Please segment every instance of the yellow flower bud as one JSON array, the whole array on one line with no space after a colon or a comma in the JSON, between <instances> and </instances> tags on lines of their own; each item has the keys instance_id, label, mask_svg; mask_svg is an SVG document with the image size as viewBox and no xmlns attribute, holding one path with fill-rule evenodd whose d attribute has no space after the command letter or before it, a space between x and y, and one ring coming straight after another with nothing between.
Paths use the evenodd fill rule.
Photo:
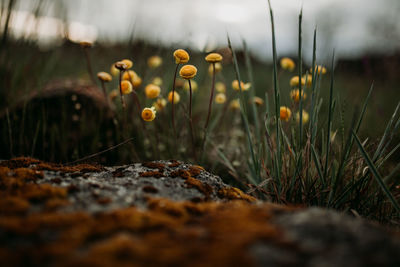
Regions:
<instances>
[{"instance_id":1,"label":"yellow flower bud","mask_svg":"<svg viewBox=\"0 0 400 267\"><path fill-rule=\"evenodd\" d=\"M191 65L186 65L181 68L179 73L182 78L185 79L191 79L195 77L197 72L197 68L195 66Z\"/></svg>"},{"instance_id":2,"label":"yellow flower bud","mask_svg":"<svg viewBox=\"0 0 400 267\"><path fill-rule=\"evenodd\" d=\"M299 89L295 89L291 91L290 94L291 99L296 103L298 103L300 100L300 94ZM305 92L303 91L305 90L302 90L302 94L303 100L306 99L306 95L307 96Z\"/></svg>"},{"instance_id":3,"label":"yellow flower bud","mask_svg":"<svg viewBox=\"0 0 400 267\"><path fill-rule=\"evenodd\" d=\"M119 61L114 64L115 68L116 68L121 71L128 69L128 65L124 62L123 61Z\"/></svg>"},{"instance_id":4,"label":"yellow flower bud","mask_svg":"<svg viewBox=\"0 0 400 267\"><path fill-rule=\"evenodd\" d=\"M211 53L209 54L205 57L205 60L210 63L214 63L222 61L223 57L218 53Z\"/></svg>"},{"instance_id":5,"label":"yellow flower bud","mask_svg":"<svg viewBox=\"0 0 400 267\"><path fill-rule=\"evenodd\" d=\"M303 79L304 79L306 84L307 84L308 87L311 87L312 83L312 75L310 74L306 74L308 75L303 75Z\"/></svg>"},{"instance_id":6,"label":"yellow flower bud","mask_svg":"<svg viewBox=\"0 0 400 267\"><path fill-rule=\"evenodd\" d=\"M285 122L289 121L290 118L292 113L291 114L291 110L287 107L285 106L281 106L280 109L280 119L283 121L287 121Z\"/></svg>"},{"instance_id":7,"label":"yellow flower bud","mask_svg":"<svg viewBox=\"0 0 400 267\"><path fill-rule=\"evenodd\" d=\"M90 42L86 41L82 41L79 43L82 48L89 48L93 46L94 45Z\"/></svg>"},{"instance_id":8,"label":"yellow flower bud","mask_svg":"<svg viewBox=\"0 0 400 267\"><path fill-rule=\"evenodd\" d=\"M295 64L293 60L287 57L285 57L281 59L280 64L282 68L286 70L293 71L295 67Z\"/></svg>"},{"instance_id":9,"label":"yellow flower bud","mask_svg":"<svg viewBox=\"0 0 400 267\"><path fill-rule=\"evenodd\" d=\"M185 63L187 63L188 62L190 58L188 53L184 50L182 49L178 49L174 51L173 55L175 59L176 64Z\"/></svg>"},{"instance_id":10,"label":"yellow flower bud","mask_svg":"<svg viewBox=\"0 0 400 267\"><path fill-rule=\"evenodd\" d=\"M252 99L252 102L256 104L258 106L262 106L264 102L265 101L261 98L256 96Z\"/></svg>"},{"instance_id":11,"label":"yellow flower bud","mask_svg":"<svg viewBox=\"0 0 400 267\"><path fill-rule=\"evenodd\" d=\"M240 103L239 99L235 99L231 101L229 105L230 108L235 110L240 109Z\"/></svg>"},{"instance_id":12,"label":"yellow flower bud","mask_svg":"<svg viewBox=\"0 0 400 267\"><path fill-rule=\"evenodd\" d=\"M142 112L141 116L143 120L149 122L154 120L156 116L156 109L153 107L149 108L144 108Z\"/></svg>"},{"instance_id":13,"label":"yellow flower bud","mask_svg":"<svg viewBox=\"0 0 400 267\"><path fill-rule=\"evenodd\" d=\"M155 56L151 56L148 60L147 63L150 68L155 68L159 67L162 63L162 58L156 55Z\"/></svg>"},{"instance_id":14,"label":"yellow flower bud","mask_svg":"<svg viewBox=\"0 0 400 267\"><path fill-rule=\"evenodd\" d=\"M120 71L118 71L120 70L116 68L115 63L111 65L110 70L110 71L113 76L118 76Z\"/></svg>"},{"instance_id":15,"label":"yellow flower bud","mask_svg":"<svg viewBox=\"0 0 400 267\"><path fill-rule=\"evenodd\" d=\"M131 82L130 82L126 80L122 81L121 82L121 90L122 94L128 94L132 92L133 90L133 88Z\"/></svg>"},{"instance_id":16,"label":"yellow flower bud","mask_svg":"<svg viewBox=\"0 0 400 267\"><path fill-rule=\"evenodd\" d=\"M224 83L222 82L218 82L215 84L215 88L218 93L225 93L226 91L226 87Z\"/></svg>"},{"instance_id":17,"label":"yellow flower bud","mask_svg":"<svg viewBox=\"0 0 400 267\"><path fill-rule=\"evenodd\" d=\"M160 98L156 100L157 101L153 103L153 107L158 111L160 111L164 109L167 103L166 99L162 98Z\"/></svg>"},{"instance_id":18,"label":"yellow flower bud","mask_svg":"<svg viewBox=\"0 0 400 267\"><path fill-rule=\"evenodd\" d=\"M309 120L309 116L308 112L307 112L304 110L303 109L302 116L302 120L303 124L306 124ZM295 116L296 122L299 123L300 119L300 114L298 111Z\"/></svg>"},{"instance_id":19,"label":"yellow flower bud","mask_svg":"<svg viewBox=\"0 0 400 267\"><path fill-rule=\"evenodd\" d=\"M126 69L130 69L133 65L133 62L131 60L127 59L125 59L121 60L121 61L126 64Z\"/></svg>"},{"instance_id":20,"label":"yellow flower bud","mask_svg":"<svg viewBox=\"0 0 400 267\"><path fill-rule=\"evenodd\" d=\"M153 84L160 86L162 85L163 81L161 77L155 77L152 81Z\"/></svg>"},{"instance_id":21,"label":"yellow flower bud","mask_svg":"<svg viewBox=\"0 0 400 267\"><path fill-rule=\"evenodd\" d=\"M104 82L110 82L112 80L112 76L109 73L105 72L99 72L98 71L97 76L99 79L100 80Z\"/></svg>"},{"instance_id":22,"label":"yellow flower bud","mask_svg":"<svg viewBox=\"0 0 400 267\"><path fill-rule=\"evenodd\" d=\"M191 82L192 92L193 90L193 92L197 90L198 86L197 82L194 80L189 81ZM185 91L189 91L190 87L189 89L189 83L187 80L184 84L183 88Z\"/></svg>"},{"instance_id":23,"label":"yellow flower bud","mask_svg":"<svg viewBox=\"0 0 400 267\"><path fill-rule=\"evenodd\" d=\"M226 102L226 95L223 93L218 93L215 97L215 102L218 104L222 104Z\"/></svg>"},{"instance_id":24,"label":"yellow flower bud","mask_svg":"<svg viewBox=\"0 0 400 267\"><path fill-rule=\"evenodd\" d=\"M290 82L290 86L294 87L298 87L299 85L299 77L297 76L295 76L291 78ZM301 78L301 83L303 87L305 84L305 79L303 78Z\"/></svg>"},{"instance_id":25,"label":"yellow flower bud","mask_svg":"<svg viewBox=\"0 0 400 267\"><path fill-rule=\"evenodd\" d=\"M244 91L250 90L248 89L251 87L251 83L243 83L243 81L240 82L241 88ZM234 80L232 83L232 88L237 91L241 90L240 89L238 80Z\"/></svg>"},{"instance_id":26,"label":"yellow flower bud","mask_svg":"<svg viewBox=\"0 0 400 267\"><path fill-rule=\"evenodd\" d=\"M161 91L160 87L156 85L152 84L150 84L145 87L145 93L147 98L152 99L157 98L159 95Z\"/></svg>"},{"instance_id":27,"label":"yellow flower bud","mask_svg":"<svg viewBox=\"0 0 400 267\"><path fill-rule=\"evenodd\" d=\"M180 99L180 96L175 90L174 95L174 104L175 104L179 103ZM168 97L168 101L172 103L173 92L171 92L173 91L169 92Z\"/></svg>"},{"instance_id":28,"label":"yellow flower bud","mask_svg":"<svg viewBox=\"0 0 400 267\"><path fill-rule=\"evenodd\" d=\"M320 65L318 65L315 67L315 71L319 74L326 74L327 70L324 66ZM310 72L312 72L312 68L310 68Z\"/></svg>"},{"instance_id":29,"label":"yellow flower bud","mask_svg":"<svg viewBox=\"0 0 400 267\"><path fill-rule=\"evenodd\" d=\"M216 63L214 64L215 66L215 73L219 73L222 69L222 64L220 63ZM213 64L210 64L208 70L209 75L212 76L213 74Z\"/></svg>"}]
</instances>

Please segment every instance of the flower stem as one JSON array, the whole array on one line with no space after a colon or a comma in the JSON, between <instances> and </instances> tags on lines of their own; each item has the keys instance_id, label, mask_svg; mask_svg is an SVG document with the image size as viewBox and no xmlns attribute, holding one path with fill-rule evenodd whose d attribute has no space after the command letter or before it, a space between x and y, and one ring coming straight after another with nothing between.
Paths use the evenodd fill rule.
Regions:
<instances>
[{"instance_id":1,"label":"flower stem","mask_svg":"<svg viewBox=\"0 0 400 267\"><path fill-rule=\"evenodd\" d=\"M92 69L90 58L88 50L88 48L83 48L87 64L87 67L88 73L93 84L96 84L96 79L95 81L94 75Z\"/></svg>"},{"instance_id":2,"label":"flower stem","mask_svg":"<svg viewBox=\"0 0 400 267\"><path fill-rule=\"evenodd\" d=\"M122 92L122 84L121 86L122 80L122 72L124 71L120 71L119 76L119 90L121 99L121 103L124 110L126 105L125 104L124 98Z\"/></svg>"},{"instance_id":3,"label":"flower stem","mask_svg":"<svg viewBox=\"0 0 400 267\"><path fill-rule=\"evenodd\" d=\"M205 132L208 126L209 121L211 113L213 97L214 93L215 81L215 63L212 63L213 69L213 77L211 91L209 102L208 114L207 117L206 122L204 128L204 130Z\"/></svg>"},{"instance_id":4,"label":"flower stem","mask_svg":"<svg viewBox=\"0 0 400 267\"><path fill-rule=\"evenodd\" d=\"M191 140L193 156L196 161L197 161L195 146L194 135L194 130L192 116L192 90L191 81L190 79L188 80L189 84L190 93L189 106L189 120L190 124Z\"/></svg>"},{"instance_id":5,"label":"flower stem","mask_svg":"<svg viewBox=\"0 0 400 267\"><path fill-rule=\"evenodd\" d=\"M110 108L111 107L109 99L107 95L106 88L105 84L103 80L101 80L101 82L103 93L107 103L107 106Z\"/></svg>"},{"instance_id":6,"label":"flower stem","mask_svg":"<svg viewBox=\"0 0 400 267\"><path fill-rule=\"evenodd\" d=\"M179 65L179 62L176 67L174 76L172 92L172 102L171 100L172 106L172 122L173 128L175 139L177 139L177 135L176 130L174 116L174 102L175 94L176 78L177 74Z\"/></svg>"}]
</instances>

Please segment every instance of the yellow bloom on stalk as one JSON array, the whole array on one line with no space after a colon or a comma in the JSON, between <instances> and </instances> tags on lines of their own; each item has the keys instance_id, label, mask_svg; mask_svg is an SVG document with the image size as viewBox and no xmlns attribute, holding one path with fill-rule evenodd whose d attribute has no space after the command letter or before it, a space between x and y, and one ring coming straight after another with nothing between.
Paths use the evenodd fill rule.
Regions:
<instances>
[{"instance_id":1,"label":"yellow bloom on stalk","mask_svg":"<svg viewBox=\"0 0 400 267\"><path fill-rule=\"evenodd\" d=\"M309 116L308 112L307 112L304 110L303 109L302 116L302 120L303 124L306 124L309 120ZM300 114L298 111L295 116L296 122L299 123L300 119Z\"/></svg>"},{"instance_id":2,"label":"yellow bloom on stalk","mask_svg":"<svg viewBox=\"0 0 400 267\"><path fill-rule=\"evenodd\" d=\"M113 63L110 68L110 73L114 76L118 76L120 71L118 71L120 70L116 68L115 63Z\"/></svg>"},{"instance_id":3,"label":"yellow bloom on stalk","mask_svg":"<svg viewBox=\"0 0 400 267\"><path fill-rule=\"evenodd\" d=\"M175 59L176 64L186 63L188 62L190 58L188 52L182 49L178 49L174 51L173 55Z\"/></svg>"},{"instance_id":4,"label":"yellow bloom on stalk","mask_svg":"<svg viewBox=\"0 0 400 267\"><path fill-rule=\"evenodd\" d=\"M149 108L144 108L141 114L142 119L145 121L149 122L154 120L156 116L156 109L153 107Z\"/></svg>"},{"instance_id":5,"label":"yellow bloom on stalk","mask_svg":"<svg viewBox=\"0 0 400 267\"><path fill-rule=\"evenodd\" d=\"M133 88L134 89L135 89L139 88L142 83L142 81L141 76L140 78L137 74L136 76L133 80L132 82Z\"/></svg>"},{"instance_id":6,"label":"yellow bloom on stalk","mask_svg":"<svg viewBox=\"0 0 400 267\"><path fill-rule=\"evenodd\" d=\"M197 73L197 68L195 66L191 65L186 65L181 68L179 73L182 78L187 80L191 79L195 77Z\"/></svg>"},{"instance_id":7,"label":"yellow bloom on stalk","mask_svg":"<svg viewBox=\"0 0 400 267\"><path fill-rule=\"evenodd\" d=\"M293 60L287 57L285 57L281 59L280 64L282 68L286 70L293 71L295 67L295 64Z\"/></svg>"},{"instance_id":8,"label":"yellow bloom on stalk","mask_svg":"<svg viewBox=\"0 0 400 267\"><path fill-rule=\"evenodd\" d=\"M162 63L162 58L156 55L155 56L151 56L148 60L147 63L150 68L155 68L159 67Z\"/></svg>"},{"instance_id":9,"label":"yellow bloom on stalk","mask_svg":"<svg viewBox=\"0 0 400 267\"><path fill-rule=\"evenodd\" d=\"M152 81L153 84L160 86L162 85L163 81L161 77L155 77Z\"/></svg>"},{"instance_id":10,"label":"yellow bloom on stalk","mask_svg":"<svg viewBox=\"0 0 400 267\"><path fill-rule=\"evenodd\" d=\"M264 104L264 100L262 98L255 96L253 99L253 103L254 103L258 106L262 106Z\"/></svg>"},{"instance_id":11,"label":"yellow bloom on stalk","mask_svg":"<svg viewBox=\"0 0 400 267\"><path fill-rule=\"evenodd\" d=\"M243 81L240 82L241 88L244 91L250 90L248 89L251 87L251 83L243 83ZM240 89L238 80L234 80L232 83L232 88L237 91L241 90Z\"/></svg>"},{"instance_id":12,"label":"yellow bloom on stalk","mask_svg":"<svg viewBox=\"0 0 400 267\"><path fill-rule=\"evenodd\" d=\"M120 61L126 64L126 69L130 69L133 65L133 62L131 60L127 59L124 59Z\"/></svg>"},{"instance_id":13,"label":"yellow bloom on stalk","mask_svg":"<svg viewBox=\"0 0 400 267\"><path fill-rule=\"evenodd\" d=\"M110 82L112 80L112 76L109 73L105 72L99 72L98 71L97 76L99 79L100 80L104 82Z\"/></svg>"},{"instance_id":14,"label":"yellow bloom on stalk","mask_svg":"<svg viewBox=\"0 0 400 267\"><path fill-rule=\"evenodd\" d=\"M225 93L226 91L226 87L224 83L222 82L218 82L215 84L215 88L218 93Z\"/></svg>"},{"instance_id":15,"label":"yellow bloom on stalk","mask_svg":"<svg viewBox=\"0 0 400 267\"><path fill-rule=\"evenodd\" d=\"M226 95L223 93L218 93L215 97L215 102L218 104L222 104L226 102Z\"/></svg>"},{"instance_id":16,"label":"yellow bloom on stalk","mask_svg":"<svg viewBox=\"0 0 400 267\"><path fill-rule=\"evenodd\" d=\"M291 91L290 94L291 99L296 103L298 103L300 100L300 94L299 89L295 89ZM303 89L302 92L302 96L303 100L306 99L306 95L307 96L305 92L304 91Z\"/></svg>"},{"instance_id":17,"label":"yellow bloom on stalk","mask_svg":"<svg viewBox=\"0 0 400 267\"><path fill-rule=\"evenodd\" d=\"M128 65L124 62L123 61L119 61L114 64L115 68L116 68L120 71L123 71L128 69Z\"/></svg>"},{"instance_id":18,"label":"yellow bloom on stalk","mask_svg":"<svg viewBox=\"0 0 400 267\"><path fill-rule=\"evenodd\" d=\"M158 99L154 102L152 106L158 111L160 111L164 109L167 103L166 99L162 98L160 98Z\"/></svg>"},{"instance_id":19,"label":"yellow bloom on stalk","mask_svg":"<svg viewBox=\"0 0 400 267\"><path fill-rule=\"evenodd\" d=\"M117 89L113 89L109 94L110 101L111 99L112 101L119 95L119 91Z\"/></svg>"},{"instance_id":20,"label":"yellow bloom on stalk","mask_svg":"<svg viewBox=\"0 0 400 267\"><path fill-rule=\"evenodd\" d=\"M239 99L235 99L231 101L229 105L230 108L235 110L240 109L240 103Z\"/></svg>"},{"instance_id":21,"label":"yellow bloom on stalk","mask_svg":"<svg viewBox=\"0 0 400 267\"><path fill-rule=\"evenodd\" d=\"M214 64L215 66L215 73L219 73L222 69L222 64L220 63L216 63ZM208 72L211 77L213 74L213 66L211 63L208 69Z\"/></svg>"},{"instance_id":22,"label":"yellow bloom on stalk","mask_svg":"<svg viewBox=\"0 0 400 267\"><path fill-rule=\"evenodd\" d=\"M198 89L198 85L196 81L195 80L191 80L191 83L192 91L196 91ZM185 81L183 88L185 91L189 91L190 87L189 89L189 82L187 81Z\"/></svg>"},{"instance_id":23,"label":"yellow bloom on stalk","mask_svg":"<svg viewBox=\"0 0 400 267\"><path fill-rule=\"evenodd\" d=\"M206 61L210 63L214 63L222 61L223 58L221 54L217 53L212 53L208 54L205 58Z\"/></svg>"},{"instance_id":24,"label":"yellow bloom on stalk","mask_svg":"<svg viewBox=\"0 0 400 267\"><path fill-rule=\"evenodd\" d=\"M90 42L86 41L82 41L79 43L82 48L89 48L93 46L94 45Z\"/></svg>"},{"instance_id":25,"label":"yellow bloom on stalk","mask_svg":"<svg viewBox=\"0 0 400 267\"><path fill-rule=\"evenodd\" d=\"M130 81L133 87L133 89L136 89L141 85L142 81L142 80L136 72L132 70L127 70L129 71L125 71L122 76L122 80L125 80Z\"/></svg>"},{"instance_id":26,"label":"yellow bloom on stalk","mask_svg":"<svg viewBox=\"0 0 400 267\"><path fill-rule=\"evenodd\" d=\"M290 86L294 87L298 87L299 85L299 77L297 76L295 76L291 78L290 82ZM304 86L305 84L305 79L303 78L301 78L301 85Z\"/></svg>"},{"instance_id":27,"label":"yellow bloom on stalk","mask_svg":"<svg viewBox=\"0 0 400 267\"><path fill-rule=\"evenodd\" d=\"M132 92L133 91L133 87L131 83L132 82L130 82L126 80L122 81L121 82L121 90L122 94L128 94Z\"/></svg>"},{"instance_id":28,"label":"yellow bloom on stalk","mask_svg":"<svg viewBox=\"0 0 400 267\"><path fill-rule=\"evenodd\" d=\"M152 84L150 84L145 87L145 93L147 98L152 99L157 98L159 95L161 91L160 87L156 85Z\"/></svg>"},{"instance_id":29,"label":"yellow bloom on stalk","mask_svg":"<svg viewBox=\"0 0 400 267\"><path fill-rule=\"evenodd\" d=\"M304 79L306 84L307 84L308 87L311 87L312 83L312 75L310 74L306 74L308 75L303 75L303 79Z\"/></svg>"},{"instance_id":30,"label":"yellow bloom on stalk","mask_svg":"<svg viewBox=\"0 0 400 267\"><path fill-rule=\"evenodd\" d=\"M174 95L174 104L177 104L180 100L180 95L175 91L173 96L173 92L171 90L168 95L168 101L172 103L172 98Z\"/></svg>"},{"instance_id":31,"label":"yellow bloom on stalk","mask_svg":"<svg viewBox=\"0 0 400 267\"><path fill-rule=\"evenodd\" d=\"M291 114L291 110L287 107L285 106L281 106L280 109L280 119L287 122L290 118L292 113Z\"/></svg>"},{"instance_id":32,"label":"yellow bloom on stalk","mask_svg":"<svg viewBox=\"0 0 400 267\"><path fill-rule=\"evenodd\" d=\"M321 65L317 65L315 68L315 71L319 74L326 74L327 71L325 67ZM312 72L312 68L310 68L310 72Z\"/></svg>"}]
</instances>

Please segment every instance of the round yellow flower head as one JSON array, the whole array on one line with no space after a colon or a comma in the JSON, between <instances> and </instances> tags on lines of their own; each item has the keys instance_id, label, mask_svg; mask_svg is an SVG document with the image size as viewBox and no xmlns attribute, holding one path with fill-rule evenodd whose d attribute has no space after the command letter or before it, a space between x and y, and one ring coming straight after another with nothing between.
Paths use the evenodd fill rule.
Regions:
<instances>
[{"instance_id":1,"label":"round yellow flower head","mask_svg":"<svg viewBox=\"0 0 400 267\"><path fill-rule=\"evenodd\" d=\"M295 64L293 60L287 57L285 57L281 59L280 64L282 68L286 70L293 71L295 67Z\"/></svg>"},{"instance_id":2,"label":"round yellow flower head","mask_svg":"<svg viewBox=\"0 0 400 267\"><path fill-rule=\"evenodd\" d=\"M174 51L173 55L175 59L176 64L185 63L187 63L188 62L190 58L188 52L182 49L178 49Z\"/></svg>"},{"instance_id":3,"label":"round yellow flower head","mask_svg":"<svg viewBox=\"0 0 400 267\"><path fill-rule=\"evenodd\" d=\"M116 68L121 71L123 71L127 69L128 69L128 65L124 62L123 61L119 61L114 64L115 68Z\"/></svg>"},{"instance_id":4,"label":"round yellow flower head","mask_svg":"<svg viewBox=\"0 0 400 267\"><path fill-rule=\"evenodd\" d=\"M122 80L127 80L131 82L133 82L133 81L137 75L135 71L131 70L127 70L129 71L125 71L122 76Z\"/></svg>"},{"instance_id":5,"label":"round yellow flower head","mask_svg":"<svg viewBox=\"0 0 400 267\"><path fill-rule=\"evenodd\" d=\"M121 82L121 88L122 94L128 94L132 92L133 91L133 87L131 83L132 82L130 82L126 80L122 81Z\"/></svg>"},{"instance_id":6,"label":"round yellow flower head","mask_svg":"<svg viewBox=\"0 0 400 267\"><path fill-rule=\"evenodd\" d=\"M158 111L160 111L164 109L167 103L166 99L162 98L157 99L153 104L153 107Z\"/></svg>"},{"instance_id":7,"label":"round yellow flower head","mask_svg":"<svg viewBox=\"0 0 400 267\"><path fill-rule=\"evenodd\" d=\"M290 82L290 86L294 87L298 87L299 85L299 77L297 76L295 76L291 78ZM301 78L301 83L303 87L305 84L305 79L303 78Z\"/></svg>"},{"instance_id":8,"label":"round yellow flower head","mask_svg":"<svg viewBox=\"0 0 400 267\"><path fill-rule=\"evenodd\" d=\"M191 80L191 85L193 93L195 91L197 91L198 87L198 85L196 81L195 80ZM190 87L189 89L189 83L187 80L184 84L183 88L185 91L189 91Z\"/></svg>"},{"instance_id":9,"label":"round yellow flower head","mask_svg":"<svg viewBox=\"0 0 400 267\"><path fill-rule=\"evenodd\" d=\"M187 80L191 79L195 77L197 73L197 68L195 66L191 65L186 65L181 68L179 73L182 78Z\"/></svg>"},{"instance_id":10,"label":"round yellow flower head","mask_svg":"<svg viewBox=\"0 0 400 267\"><path fill-rule=\"evenodd\" d=\"M222 104L226 102L226 95L223 93L218 93L215 97L215 102L218 104Z\"/></svg>"},{"instance_id":11,"label":"round yellow flower head","mask_svg":"<svg viewBox=\"0 0 400 267\"><path fill-rule=\"evenodd\" d=\"M120 71L118 71L120 70L116 68L115 63L111 65L110 70L110 71L113 76L118 76Z\"/></svg>"},{"instance_id":12,"label":"round yellow flower head","mask_svg":"<svg viewBox=\"0 0 400 267\"><path fill-rule=\"evenodd\" d=\"M149 122L154 120L156 116L156 109L153 107L149 108L144 108L141 114L143 120Z\"/></svg>"},{"instance_id":13,"label":"round yellow flower head","mask_svg":"<svg viewBox=\"0 0 400 267\"><path fill-rule=\"evenodd\" d=\"M155 68L159 67L162 63L162 58L156 55L155 56L151 56L148 60L147 63L150 68Z\"/></svg>"},{"instance_id":14,"label":"round yellow flower head","mask_svg":"<svg viewBox=\"0 0 400 267\"><path fill-rule=\"evenodd\" d=\"M258 106L262 106L264 103L263 99L259 97L255 96L253 99L253 103L254 103Z\"/></svg>"},{"instance_id":15,"label":"round yellow flower head","mask_svg":"<svg viewBox=\"0 0 400 267\"><path fill-rule=\"evenodd\" d=\"M327 71L325 67L321 65L317 65L315 68L315 71L319 74L326 74ZM312 72L312 68L310 68L310 72Z\"/></svg>"},{"instance_id":16,"label":"round yellow flower head","mask_svg":"<svg viewBox=\"0 0 400 267\"><path fill-rule=\"evenodd\" d=\"M306 124L309 120L309 116L308 112L307 112L304 110L303 109L302 116L302 120L303 124ZM300 119L300 114L298 111L295 115L296 122L299 123Z\"/></svg>"},{"instance_id":17,"label":"round yellow flower head","mask_svg":"<svg viewBox=\"0 0 400 267\"><path fill-rule=\"evenodd\" d=\"M291 99L296 103L298 103L300 100L300 94L299 89L295 89L291 91L290 94ZM302 90L302 94L303 100L306 99L307 95L304 91L305 90Z\"/></svg>"},{"instance_id":18,"label":"round yellow flower head","mask_svg":"<svg viewBox=\"0 0 400 267\"><path fill-rule=\"evenodd\" d=\"M208 54L205 58L206 61L210 63L212 63L221 62L223 58L221 54L217 53L212 53Z\"/></svg>"},{"instance_id":19,"label":"round yellow flower head","mask_svg":"<svg viewBox=\"0 0 400 267\"><path fill-rule=\"evenodd\" d=\"M180 96L175 90L174 95L174 104L175 104L179 103L180 99ZM168 97L168 101L172 103L173 92L171 92L173 91L169 92Z\"/></svg>"},{"instance_id":20,"label":"round yellow flower head","mask_svg":"<svg viewBox=\"0 0 400 267\"><path fill-rule=\"evenodd\" d=\"M310 74L306 74L308 75L303 75L303 79L304 79L306 84L307 84L308 87L311 87L312 83L312 75Z\"/></svg>"},{"instance_id":21,"label":"round yellow flower head","mask_svg":"<svg viewBox=\"0 0 400 267\"><path fill-rule=\"evenodd\" d=\"M222 64L218 62L218 63L213 64L215 65L215 73L219 73L222 69ZM213 75L213 66L214 65L210 64L208 70L208 72L210 76Z\"/></svg>"},{"instance_id":22,"label":"round yellow flower head","mask_svg":"<svg viewBox=\"0 0 400 267\"><path fill-rule=\"evenodd\" d=\"M239 99L235 99L231 101L229 105L230 108L236 110L240 109L240 103Z\"/></svg>"},{"instance_id":23,"label":"round yellow flower head","mask_svg":"<svg viewBox=\"0 0 400 267\"><path fill-rule=\"evenodd\" d=\"M285 106L281 106L280 109L280 119L287 122L290 118L292 113L291 114L291 110L287 107Z\"/></svg>"},{"instance_id":24,"label":"round yellow flower head","mask_svg":"<svg viewBox=\"0 0 400 267\"><path fill-rule=\"evenodd\" d=\"M137 74L134 78L133 82L132 80L133 89L135 89L139 88L142 83L142 78L139 76Z\"/></svg>"},{"instance_id":25,"label":"round yellow flower head","mask_svg":"<svg viewBox=\"0 0 400 267\"><path fill-rule=\"evenodd\" d=\"M79 43L82 48L89 48L93 46L94 45L90 42L86 41L82 41Z\"/></svg>"},{"instance_id":26,"label":"round yellow flower head","mask_svg":"<svg viewBox=\"0 0 400 267\"><path fill-rule=\"evenodd\" d=\"M240 82L241 88L244 91L250 90L248 89L251 87L251 83L243 83L243 81ZM232 88L237 91L241 90L240 89L238 80L234 80L232 83Z\"/></svg>"},{"instance_id":27,"label":"round yellow flower head","mask_svg":"<svg viewBox=\"0 0 400 267\"><path fill-rule=\"evenodd\" d=\"M150 84L145 87L145 93L147 98L152 99L157 98L159 95L161 91L160 87L156 85L152 84Z\"/></svg>"},{"instance_id":28,"label":"round yellow flower head","mask_svg":"<svg viewBox=\"0 0 400 267\"><path fill-rule=\"evenodd\" d=\"M111 99L112 101L119 95L119 91L117 89L113 89L109 94L110 101Z\"/></svg>"},{"instance_id":29,"label":"round yellow flower head","mask_svg":"<svg viewBox=\"0 0 400 267\"><path fill-rule=\"evenodd\" d=\"M100 80L104 82L110 82L112 80L112 76L109 73L105 72L99 72L98 71L97 76L99 79Z\"/></svg>"},{"instance_id":30,"label":"round yellow flower head","mask_svg":"<svg viewBox=\"0 0 400 267\"><path fill-rule=\"evenodd\" d=\"M218 82L215 84L215 88L218 93L225 93L226 91L226 87L224 83L222 82Z\"/></svg>"},{"instance_id":31,"label":"round yellow flower head","mask_svg":"<svg viewBox=\"0 0 400 267\"><path fill-rule=\"evenodd\" d=\"M161 77L155 77L152 81L153 84L160 86L162 85L163 81Z\"/></svg>"},{"instance_id":32,"label":"round yellow flower head","mask_svg":"<svg viewBox=\"0 0 400 267\"><path fill-rule=\"evenodd\" d=\"M175 86L177 89L180 88L184 87L184 86L186 82L186 81L180 78L178 78L177 77Z\"/></svg>"},{"instance_id":33,"label":"round yellow flower head","mask_svg":"<svg viewBox=\"0 0 400 267\"><path fill-rule=\"evenodd\" d=\"M124 59L120 61L123 62L126 64L126 69L130 69L133 65L133 62L131 60L127 59Z\"/></svg>"}]
</instances>

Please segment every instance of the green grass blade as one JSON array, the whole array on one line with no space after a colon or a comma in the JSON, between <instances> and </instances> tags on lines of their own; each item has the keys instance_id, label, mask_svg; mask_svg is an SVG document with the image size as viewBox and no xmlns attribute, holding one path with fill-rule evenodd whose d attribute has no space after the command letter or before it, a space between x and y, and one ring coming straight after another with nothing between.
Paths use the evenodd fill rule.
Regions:
<instances>
[{"instance_id":1,"label":"green grass blade","mask_svg":"<svg viewBox=\"0 0 400 267\"><path fill-rule=\"evenodd\" d=\"M315 149L314 145L311 145L311 149L314 163L316 167L317 171L318 174L324 186L326 184L322 171L321 165L320 163L320 159Z\"/></svg>"}]
</instances>

